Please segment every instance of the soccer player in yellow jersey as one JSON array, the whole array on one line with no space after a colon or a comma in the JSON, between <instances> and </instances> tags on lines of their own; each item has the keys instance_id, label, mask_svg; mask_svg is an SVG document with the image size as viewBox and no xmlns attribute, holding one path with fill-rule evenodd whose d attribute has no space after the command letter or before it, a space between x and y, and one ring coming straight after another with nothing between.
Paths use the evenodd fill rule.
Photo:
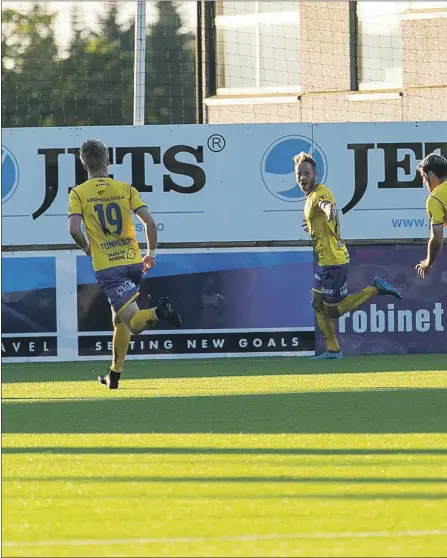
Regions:
<instances>
[{"instance_id":1,"label":"soccer player in yellow jersey","mask_svg":"<svg viewBox=\"0 0 447 558\"><path fill-rule=\"evenodd\" d=\"M416 267L419 275L424 279L426 278L437 257L441 251L444 239L443 226L447 227L447 159L443 156L431 153L417 166L424 182L427 186L430 193L427 199L426 209L430 219L430 239L428 243L426 259L421 261Z\"/></svg>"},{"instance_id":2,"label":"soccer player in yellow jersey","mask_svg":"<svg viewBox=\"0 0 447 558\"><path fill-rule=\"evenodd\" d=\"M178 328L181 324L181 318L172 308L167 298L160 299L156 307L146 310L140 310L136 301L143 272L155 266L157 239L157 226L146 205L142 200L137 190L131 186L108 177L109 156L107 147L98 140L89 140L82 145L80 152L80 159L88 174L88 180L72 189L69 198L69 232L76 243L87 255L91 255L98 284L111 304L114 329L113 340L113 360L107 376L98 376L100 383L117 390L125 358L128 350L131 334L139 334L160 319L166 320ZM133 212L145 226L148 254L142 258L136 237L132 219ZM84 224L86 238L81 228L81 220Z\"/></svg>"},{"instance_id":3,"label":"soccer player in yellow jersey","mask_svg":"<svg viewBox=\"0 0 447 558\"><path fill-rule=\"evenodd\" d=\"M376 277L370 286L365 287L362 291L348 296L347 279L350 262L349 253L341 236L338 215L335 200L331 191L323 184L318 183L316 162L311 155L302 152L294 157L296 181L298 185L304 193L306 197L304 212L305 221L303 225L306 231L310 233L314 248L314 252L317 262L314 278L314 286L312 292L312 305L315 310L318 324L326 341L326 351L313 359L343 359L336 335L335 321L345 313L354 310L371 298L376 295L391 295L399 299L403 298L401 294L391 285L381 278Z\"/></svg>"}]
</instances>

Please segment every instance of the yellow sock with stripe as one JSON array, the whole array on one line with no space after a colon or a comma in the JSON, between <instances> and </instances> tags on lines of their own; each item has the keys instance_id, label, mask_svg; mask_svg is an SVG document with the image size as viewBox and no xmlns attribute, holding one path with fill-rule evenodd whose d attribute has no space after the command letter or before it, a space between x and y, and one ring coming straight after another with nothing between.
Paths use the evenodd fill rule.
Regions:
<instances>
[{"instance_id":1,"label":"yellow sock with stripe","mask_svg":"<svg viewBox=\"0 0 447 558\"><path fill-rule=\"evenodd\" d=\"M317 321L320 328L326 341L327 350L331 352L340 352L340 347L336 335L336 324L335 320L331 318L322 310L317 310L316 313Z\"/></svg>"},{"instance_id":2,"label":"yellow sock with stripe","mask_svg":"<svg viewBox=\"0 0 447 558\"><path fill-rule=\"evenodd\" d=\"M126 324L120 321L114 325L113 344L113 358L111 367L113 371L119 373L122 371L124 363L127 353L131 337L131 333L129 329Z\"/></svg>"},{"instance_id":3,"label":"yellow sock with stripe","mask_svg":"<svg viewBox=\"0 0 447 558\"><path fill-rule=\"evenodd\" d=\"M342 302L339 304L337 306L340 316L341 316L347 312L356 310L360 306L366 302L374 296L378 295L378 289L372 286L368 286L358 292L344 298Z\"/></svg>"},{"instance_id":4,"label":"yellow sock with stripe","mask_svg":"<svg viewBox=\"0 0 447 558\"><path fill-rule=\"evenodd\" d=\"M130 321L130 325L133 331L137 334L141 333L143 331L148 328L148 322L154 322L158 320L155 312L155 308L144 310L140 310L134 315Z\"/></svg>"}]
</instances>

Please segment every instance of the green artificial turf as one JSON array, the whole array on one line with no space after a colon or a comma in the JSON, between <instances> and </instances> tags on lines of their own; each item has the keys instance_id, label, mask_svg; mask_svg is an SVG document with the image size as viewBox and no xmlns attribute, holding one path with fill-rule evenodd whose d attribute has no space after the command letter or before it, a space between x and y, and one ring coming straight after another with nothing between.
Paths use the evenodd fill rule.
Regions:
<instances>
[{"instance_id":1,"label":"green artificial turf","mask_svg":"<svg viewBox=\"0 0 447 558\"><path fill-rule=\"evenodd\" d=\"M119 391L110 391L93 381L104 369L104 363L80 363L5 365L2 370L3 392L3 556L446 556L447 541L447 355L353 357L338 362L312 362L305 359L253 359L188 362L127 362Z\"/></svg>"}]
</instances>

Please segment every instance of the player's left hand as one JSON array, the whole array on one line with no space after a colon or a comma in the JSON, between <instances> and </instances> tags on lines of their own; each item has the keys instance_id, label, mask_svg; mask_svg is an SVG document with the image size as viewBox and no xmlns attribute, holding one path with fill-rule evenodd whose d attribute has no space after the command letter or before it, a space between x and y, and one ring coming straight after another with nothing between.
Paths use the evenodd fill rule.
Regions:
<instances>
[{"instance_id":1,"label":"player's left hand","mask_svg":"<svg viewBox=\"0 0 447 558\"><path fill-rule=\"evenodd\" d=\"M422 260L420 263L415 266L415 270L416 269L418 274L421 278L426 279L429 271L430 271L431 267L430 265L429 267L427 260Z\"/></svg>"},{"instance_id":2,"label":"player's left hand","mask_svg":"<svg viewBox=\"0 0 447 558\"><path fill-rule=\"evenodd\" d=\"M302 228L304 229L304 232L309 233L309 230L307 222L304 218L302 224Z\"/></svg>"},{"instance_id":3,"label":"player's left hand","mask_svg":"<svg viewBox=\"0 0 447 558\"><path fill-rule=\"evenodd\" d=\"M146 272L155 267L155 258L152 257L148 255L144 256L142 261L143 265L143 271Z\"/></svg>"}]
</instances>

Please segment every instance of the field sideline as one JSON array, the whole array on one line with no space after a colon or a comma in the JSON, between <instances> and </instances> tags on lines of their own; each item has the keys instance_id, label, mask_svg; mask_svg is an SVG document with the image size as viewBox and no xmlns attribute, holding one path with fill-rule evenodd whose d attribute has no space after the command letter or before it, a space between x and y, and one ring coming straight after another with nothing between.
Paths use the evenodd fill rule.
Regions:
<instances>
[{"instance_id":1,"label":"field sideline","mask_svg":"<svg viewBox=\"0 0 447 558\"><path fill-rule=\"evenodd\" d=\"M446 556L447 540L447 355L413 355L348 358L338 362L316 362L294 358L187 361L128 362L119 392L104 389L92 380L104 370L104 362L10 365L2 366L3 432L3 457L2 534L3 556Z\"/></svg>"}]
</instances>

